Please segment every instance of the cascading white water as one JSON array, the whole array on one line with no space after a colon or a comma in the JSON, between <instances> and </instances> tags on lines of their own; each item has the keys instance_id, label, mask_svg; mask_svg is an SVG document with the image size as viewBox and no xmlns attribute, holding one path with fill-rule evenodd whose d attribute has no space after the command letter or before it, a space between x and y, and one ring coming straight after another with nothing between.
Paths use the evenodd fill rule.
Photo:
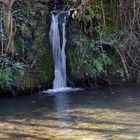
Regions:
<instances>
[{"instance_id":1,"label":"cascading white water","mask_svg":"<svg viewBox=\"0 0 140 140\"><path fill-rule=\"evenodd\" d=\"M67 93L68 92L82 90L81 88L75 88L67 87L67 83L66 68L66 56L65 52L66 42L66 26L67 18L70 14L70 11L66 11L66 12L63 11L59 12L54 10L54 11L51 12L51 18L52 18L49 35L50 41L52 48L53 55L54 61L54 70L55 77L53 81L53 89L48 89L47 91L43 91L43 93L47 93L48 94L53 95L53 93L63 92Z\"/></svg>"},{"instance_id":2,"label":"cascading white water","mask_svg":"<svg viewBox=\"0 0 140 140\"><path fill-rule=\"evenodd\" d=\"M50 40L50 42L52 46L53 56L54 60L54 64L55 72L54 70L55 77L53 83L53 89L55 89L67 87L66 72L66 56L65 52L66 40L66 19L67 15L66 12L62 12L52 11L52 18L50 30L49 34ZM62 19L59 18L61 17ZM63 17L62 15L63 13Z\"/></svg>"}]
</instances>

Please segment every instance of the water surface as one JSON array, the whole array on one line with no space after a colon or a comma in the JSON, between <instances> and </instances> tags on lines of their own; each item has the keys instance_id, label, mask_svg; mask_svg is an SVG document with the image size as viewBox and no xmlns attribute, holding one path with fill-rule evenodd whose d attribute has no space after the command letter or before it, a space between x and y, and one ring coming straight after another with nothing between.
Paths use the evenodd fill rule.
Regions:
<instances>
[{"instance_id":1,"label":"water surface","mask_svg":"<svg viewBox=\"0 0 140 140\"><path fill-rule=\"evenodd\" d=\"M140 88L135 86L131 87L127 87L117 88L113 90L113 95L109 89L91 90L86 90L74 92L66 93L56 93L51 96L47 94L41 95L34 95L21 97L1 98L0 101L0 139L25 139L42 140L40 139L49 140L113 140L128 140L126 139L135 140L140 139Z\"/></svg>"}]
</instances>

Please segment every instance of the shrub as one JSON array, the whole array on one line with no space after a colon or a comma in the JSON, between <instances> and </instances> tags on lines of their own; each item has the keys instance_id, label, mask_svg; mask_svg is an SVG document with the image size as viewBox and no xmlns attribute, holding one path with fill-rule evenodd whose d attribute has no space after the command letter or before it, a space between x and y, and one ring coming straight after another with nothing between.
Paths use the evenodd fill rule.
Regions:
<instances>
[{"instance_id":1,"label":"shrub","mask_svg":"<svg viewBox=\"0 0 140 140\"><path fill-rule=\"evenodd\" d=\"M18 77L22 78L24 74L24 69L22 64L18 62L15 62L10 58L5 55L1 56L0 57L0 89L7 91L5 90L11 90L13 86L14 87L15 86L14 83L15 78Z\"/></svg>"}]
</instances>

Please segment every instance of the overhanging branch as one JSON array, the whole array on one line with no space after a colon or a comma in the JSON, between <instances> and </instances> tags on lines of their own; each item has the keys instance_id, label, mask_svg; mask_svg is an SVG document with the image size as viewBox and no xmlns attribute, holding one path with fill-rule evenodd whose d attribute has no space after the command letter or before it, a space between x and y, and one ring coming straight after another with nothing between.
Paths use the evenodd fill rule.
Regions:
<instances>
[{"instance_id":1,"label":"overhanging branch","mask_svg":"<svg viewBox=\"0 0 140 140\"><path fill-rule=\"evenodd\" d=\"M76 7L71 7L68 11L70 12L76 10L80 13L82 14L83 12L84 14L85 8L87 4L90 0L82 0L81 4L79 5L75 8Z\"/></svg>"}]
</instances>

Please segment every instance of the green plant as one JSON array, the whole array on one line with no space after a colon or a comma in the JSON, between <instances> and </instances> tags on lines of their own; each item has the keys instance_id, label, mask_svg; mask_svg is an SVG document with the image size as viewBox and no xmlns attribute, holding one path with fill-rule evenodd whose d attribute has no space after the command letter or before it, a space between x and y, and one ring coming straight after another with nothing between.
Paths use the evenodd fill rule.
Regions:
<instances>
[{"instance_id":1,"label":"green plant","mask_svg":"<svg viewBox=\"0 0 140 140\"><path fill-rule=\"evenodd\" d=\"M24 69L22 64L18 62L15 62L5 55L1 56L0 57L0 89L5 90L11 90L14 85L15 87L14 83L14 79L15 81L16 77L22 78L24 74Z\"/></svg>"},{"instance_id":2,"label":"green plant","mask_svg":"<svg viewBox=\"0 0 140 140\"><path fill-rule=\"evenodd\" d=\"M72 71L77 71L82 70L85 75L89 75L91 77L96 77L100 75L105 75L106 71L106 65L110 65L112 64L112 60L110 59L105 51L104 52L100 46L97 46L96 42L94 40L87 37L83 35L80 35L75 41L76 47L75 45L74 53L70 53L71 57L71 63Z\"/></svg>"}]
</instances>

